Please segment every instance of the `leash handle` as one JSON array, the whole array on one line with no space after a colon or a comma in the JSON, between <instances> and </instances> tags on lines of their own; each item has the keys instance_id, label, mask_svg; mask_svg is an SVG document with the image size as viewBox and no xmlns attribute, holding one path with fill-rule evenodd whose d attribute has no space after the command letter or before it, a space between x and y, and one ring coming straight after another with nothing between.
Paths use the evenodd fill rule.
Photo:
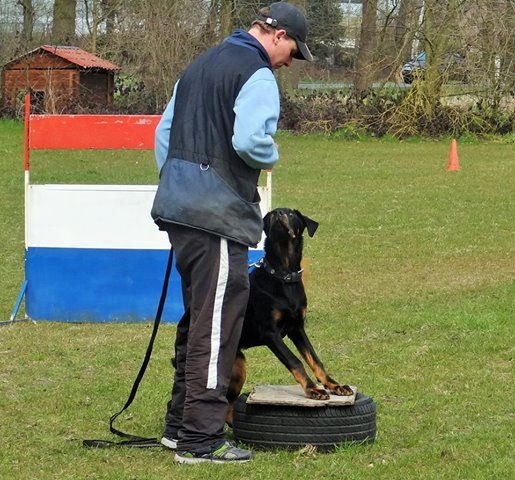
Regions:
<instances>
[{"instance_id":1,"label":"leash handle","mask_svg":"<svg viewBox=\"0 0 515 480\"><path fill-rule=\"evenodd\" d=\"M134 399L151 357L154 343L158 330L164 308L167 294L173 259L173 246L171 246L162 289L162 290L150 340L146 351L145 356L126 403L120 411L112 415L109 422L110 430L115 435L128 439L120 442L114 442L103 440L83 440L83 447L107 448L113 446L130 446L143 448L146 447L155 447L159 443L156 438L141 437L120 431L113 426L115 419L130 406Z\"/></svg>"}]
</instances>

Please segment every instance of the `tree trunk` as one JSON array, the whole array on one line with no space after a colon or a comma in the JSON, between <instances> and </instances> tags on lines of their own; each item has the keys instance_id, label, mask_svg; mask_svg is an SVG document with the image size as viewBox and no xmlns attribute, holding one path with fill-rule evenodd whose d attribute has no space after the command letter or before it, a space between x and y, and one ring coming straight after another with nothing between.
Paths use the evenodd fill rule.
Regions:
<instances>
[{"instance_id":1,"label":"tree trunk","mask_svg":"<svg viewBox=\"0 0 515 480\"><path fill-rule=\"evenodd\" d=\"M362 18L359 47L356 65L356 72L354 84L355 93L359 98L365 94L373 80L374 74L374 67L373 62L377 36L377 0L363 0L362 13Z\"/></svg>"},{"instance_id":2,"label":"tree trunk","mask_svg":"<svg viewBox=\"0 0 515 480\"><path fill-rule=\"evenodd\" d=\"M233 26L234 4L233 0L220 0L220 11L219 15L220 21L220 34L221 38L225 38L232 33Z\"/></svg>"},{"instance_id":3,"label":"tree trunk","mask_svg":"<svg viewBox=\"0 0 515 480\"><path fill-rule=\"evenodd\" d=\"M505 1L505 24L507 29L506 44L502 57L501 64L502 78L506 80L505 91L515 92L515 36L512 30L509 34L510 25L515 25L515 3L511 0Z\"/></svg>"},{"instance_id":4,"label":"tree trunk","mask_svg":"<svg viewBox=\"0 0 515 480\"><path fill-rule=\"evenodd\" d=\"M395 30L395 45L400 59L404 60L411 56L413 39L417 28L418 10L415 0L402 0L400 4L396 27Z\"/></svg>"},{"instance_id":5,"label":"tree trunk","mask_svg":"<svg viewBox=\"0 0 515 480\"><path fill-rule=\"evenodd\" d=\"M204 37L206 41L206 45L215 43L216 35L217 18L218 16L219 0L211 0L209 4L208 13L204 30Z\"/></svg>"},{"instance_id":6,"label":"tree trunk","mask_svg":"<svg viewBox=\"0 0 515 480\"><path fill-rule=\"evenodd\" d=\"M23 50L28 49L32 41L33 35L34 22L35 12L33 7L32 0L18 0L18 3L22 6L23 10L23 27L22 36Z\"/></svg>"},{"instance_id":7,"label":"tree trunk","mask_svg":"<svg viewBox=\"0 0 515 480\"><path fill-rule=\"evenodd\" d=\"M90 49L91 53L96 54L97 48L98 29L100 21L101 22L99 9L98 0L92 0L92 19L91 36Z\"/></svg>"},{"instance_id":8,"label":"tree trunk","mask_svg":"<svg viewBox=\"0 0 515 480\"><path fill-rule=\"evenodd\" d=\"M52 42L56 45L71 45L75 42L76 14L76 0L55 0L54 4L53 13Z\"/></svg>"},{"instance_id":9,"label":"tree trunk","mask_svg":"<svg viewBox=\"0 0 515 480\"><path fill-rule=\"evenodd\" d=\"M118 0L101 0L101 4L103 16L105 18L106 26L106 34L107 38L111 37L114 34L116 17L119 3L118 4Z\"/></svg>"},{"instance_id":10,"label":"tree trunk","mask_svg":"<svg viewBox=\"0 0 515 480\"><path fill-rule=\"evenodd\" d=\"M458 19L458 0L425 0L425 4L423 24L424 36L424 49L426 53L426 67L424 71L424 78L419 83L419 96L421 108L421 113L428 121L435 117L442 93L442 88L445 81L446 70L449 66L449 56L450 40L452 32L456 27Z\"/></svg>"}]
</instances>

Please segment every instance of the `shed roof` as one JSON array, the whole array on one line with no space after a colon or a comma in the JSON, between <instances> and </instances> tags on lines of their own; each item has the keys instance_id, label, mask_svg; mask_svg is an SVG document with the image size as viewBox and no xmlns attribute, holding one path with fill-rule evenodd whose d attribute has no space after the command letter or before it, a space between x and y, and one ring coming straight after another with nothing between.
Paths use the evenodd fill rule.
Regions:
<instances>
[{"instance_id":1,"label":"shed roof","mask_svg":"<svg viewBox=\"0 0 515 480\"><path fill-rule=\"evenodd\" d=\"M6 65L19 60L26 56L35 53L40 50L45 51L62 58L80 67L88 69L90 68L101 69L111 71L117 71L121 69L118 66L93 54L74 46L61 46L43 45L21 56L10 61Z\"/></svg>"}]
</instances>

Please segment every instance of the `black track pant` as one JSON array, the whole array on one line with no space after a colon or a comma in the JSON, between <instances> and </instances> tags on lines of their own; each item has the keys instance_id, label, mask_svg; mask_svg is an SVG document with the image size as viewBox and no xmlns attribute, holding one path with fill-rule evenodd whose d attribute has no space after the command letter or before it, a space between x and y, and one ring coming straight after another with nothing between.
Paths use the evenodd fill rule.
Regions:
<instances>
[{"instance_id":1,"label":"black track pant","mask_svg":"<svg viewBox=\"0 0 515 480\"><path fill-rule=\"evenodd\" d=\"M241 331L249 293L247 259L248 247L196 229L170 224L167 230L171 242L174 248L177 268L182 278L185 312L178 325L175 346L175 373L171 400L168 404L164 434L169 438L179 438L178 449L199 452L211 450L218 447L223 441L223 429L228 405L226 397Z\"/></svg>"}]
</instances>

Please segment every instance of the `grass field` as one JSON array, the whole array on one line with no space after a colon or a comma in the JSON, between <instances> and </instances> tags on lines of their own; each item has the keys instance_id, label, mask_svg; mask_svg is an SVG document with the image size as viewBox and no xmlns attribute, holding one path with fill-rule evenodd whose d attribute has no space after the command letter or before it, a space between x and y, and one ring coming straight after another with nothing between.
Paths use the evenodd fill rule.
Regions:
<instances>
[{"instance_id":1,"label":"grass field","mask_svg":"<svg viewBox=\"0 0 515 480\"><path fill-rule=\"evenodd\" d=\"M151 329L149 324L75 324L23 321L0 328L0 478L11 479L313 479L512 479L515 473L513 446L515 388L513 379L515 242L514 237L515 145L511 142L459 142L461 172L445 172L449 141L397 142L368 140L357 143L315 136L295 137L283 134L278 137L282 159L274 173L273 204L297 208L321 223L316 236L306 240L305 255L310 263L308 294L310 307L307 330L330 373L374 398L378 407L378 435L375 444L343 446L331 453L307 452L258 452L252 462L244 466L176 466L168 451L86 450L80 445L83 438L109 438L107 419L124 404L143 356ZM23 218L22 129L19 123L0 121L0 202L1 206L0 319L7 320L23 278ZM151 153L36 153L33 157L33 182L116 183L154 183L156 175ZM124 430L152 436L160 434L172 373L169 363L175 331L174 325L162 326L149 370L134 404L117 425ZM246 390L259 383L291 384L290 374L264 348L248 351L249 373Z\"/></svg>"}]
</instances>

